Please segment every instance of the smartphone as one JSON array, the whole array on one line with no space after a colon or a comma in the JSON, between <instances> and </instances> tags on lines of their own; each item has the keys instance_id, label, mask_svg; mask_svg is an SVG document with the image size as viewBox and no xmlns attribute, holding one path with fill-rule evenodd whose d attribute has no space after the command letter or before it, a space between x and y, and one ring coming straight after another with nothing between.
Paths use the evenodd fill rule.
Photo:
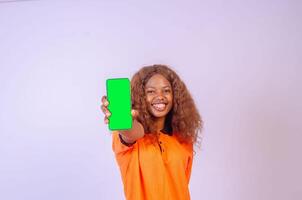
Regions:
<instances>
[{"instance_id":1,"label":"smartphone","mask_svg":"<svg viewBox=\"0 0 302 200\"><path fill-rule=\"evenodd\" d=\"M112 79L107 79L106 81L107 99L109 103L108 108L108 109L111 113L111 114L108 119L109 119L109 129L112 130L124 130L131 129L132 127L131 103L131 91L130 80L127 78L116 78Z\"/></svg>"}]
</instances>

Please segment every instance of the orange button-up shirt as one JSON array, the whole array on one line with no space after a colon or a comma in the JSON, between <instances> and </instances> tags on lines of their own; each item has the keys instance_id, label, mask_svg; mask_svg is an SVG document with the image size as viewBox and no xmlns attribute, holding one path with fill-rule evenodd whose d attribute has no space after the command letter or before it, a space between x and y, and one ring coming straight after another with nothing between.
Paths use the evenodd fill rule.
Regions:
<instances>
[{"instance_id":1,"label":"orange button-up shirt","mask_svg":"<svg viewBox=\"0 0 302 200\"><path fill-rule=\"evenodd\" d=\"M188 188L191 173L193 154L193 145L191 144L180 143L174 135L171 136L160 132L159 141L156 145L147 142L146 136L136 141L136 143L131 146L127 146L121 143L118 132L114 131L112 135L113 141L112 146L117 162L119 166L124 186L124 192L127 200L190 200L189 187Z\"/></svg>"}]
</instances>

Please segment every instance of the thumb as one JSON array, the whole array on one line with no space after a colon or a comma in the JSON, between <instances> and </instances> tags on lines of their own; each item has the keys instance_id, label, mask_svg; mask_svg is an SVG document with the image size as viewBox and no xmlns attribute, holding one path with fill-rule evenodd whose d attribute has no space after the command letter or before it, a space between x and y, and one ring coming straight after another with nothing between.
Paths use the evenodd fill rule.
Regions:
<instances>
[{"instance_id":1,"label":"thumb","mask_svg":"<svg viewBox=\"0 0 302 200\"><path fill-rule=\"evenodd\" d=\"M133 109L131 110L131 114L133 118L133 119L137 119L137 118L139 114L138 110Z\"/></svg>"}]
</instances>

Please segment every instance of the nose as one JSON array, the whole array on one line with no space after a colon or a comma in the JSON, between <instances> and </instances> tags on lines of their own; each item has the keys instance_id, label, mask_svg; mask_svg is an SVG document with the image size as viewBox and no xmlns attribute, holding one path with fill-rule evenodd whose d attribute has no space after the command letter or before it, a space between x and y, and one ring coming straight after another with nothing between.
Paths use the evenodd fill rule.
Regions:
<instances>
[{"instance_id":1,"label":"nose","mask_svg":"<svg viewBox=\"0 0 302 200\"><path fill-rule=\"evenodd\" d=\"M160 96L159 94L158 99L163 100L164 98L161 94Z\"/></svg>"},{"instance_id":2,"label":"nose","mask_svg":"<svg viewBox=\"0 0 302 200\"><path fill-rule=\"evenodd\" d=\"M159 90L161 91L158 91L158 96L162 97L163 99L164 93L163 95L163 91Z\"/></svg>"},{"instance_id":3,"label":"nose","mask_svg":"<svg viewBox=\"0 0 302 200\"><path fill-rule=\"evenodd\" d=\"M160 100L164 100L164 97L162 93L159 93L156 98L156 99Z\"/></svg>"}]
</instances>

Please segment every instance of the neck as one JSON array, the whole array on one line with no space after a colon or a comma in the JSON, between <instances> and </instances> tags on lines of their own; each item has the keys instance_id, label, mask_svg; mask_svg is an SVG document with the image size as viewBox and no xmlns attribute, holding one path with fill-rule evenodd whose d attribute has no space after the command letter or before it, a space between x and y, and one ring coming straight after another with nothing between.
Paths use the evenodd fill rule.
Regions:
<instances>
[{"instance_id":1,"label":"neck","mask_svg":"<svg viewBox=\"0 0 302 200\"><path fill-rule=\"evenodd\" d=\"M156 118L155 120L157 133L158 133L164 128L165 118L166 117L159 117L161 118Z\"/></svg>"}]
</instances>

